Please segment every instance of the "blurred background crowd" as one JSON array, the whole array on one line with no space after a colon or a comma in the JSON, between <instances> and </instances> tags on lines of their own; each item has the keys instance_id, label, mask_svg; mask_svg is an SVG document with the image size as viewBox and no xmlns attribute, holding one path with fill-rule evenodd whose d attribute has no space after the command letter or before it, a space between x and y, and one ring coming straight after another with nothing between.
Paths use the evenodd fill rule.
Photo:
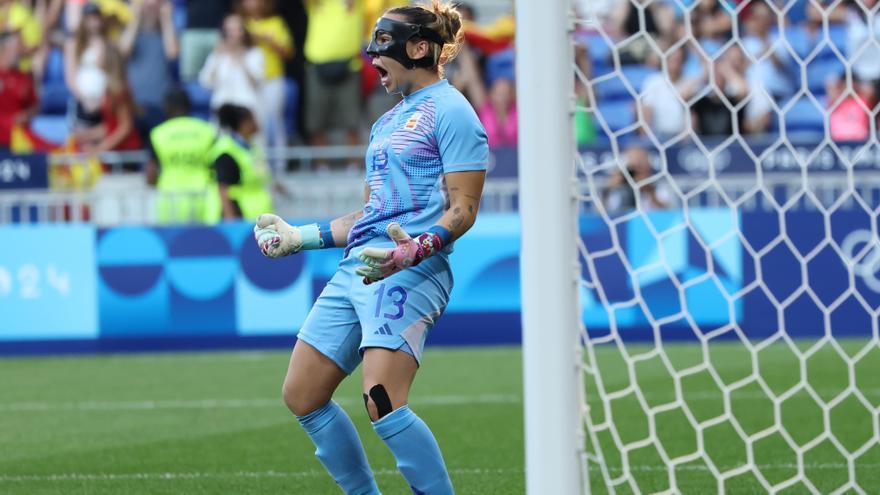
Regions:
<instances>
[{"instance_id":1,"label":"blurred background crowd","mask_svg":"<svg viewBox=\"0 0 880 495\"><path fill-rule=\"evenodd\" d=\"M150 132L168 117L166 97L176 92L186 93L193 116L217 123L217 112L225 103L247 108L256 118L265 146L282 147L292 144L325 145L332 143L362 144L371 123L396 102L396 97L385 95L364 51L376 19L386 9L409 2L396 0L137 0L0 0L0 34L2 38L2 69L0 146L17 151L58 149L94 152L144 149L149 146ZM492 126L493 142L499 145L515 144L515 113L513 101L513 20L509 2L489 2L487 22L475 23L475 7L464 3L459 8L465 18L469 50L447 72L447 77L466 92L482 115L496 112L501 122Z\"/></svg>"},{"instance_id":2,"label":"blurred background crowd","mask_svg":"<svg viewBox=\"0 0 880 495\"><path fill-rule=\"evenodd\" d=\"M349 146L349 153L315 154L310 163L314 170L360 170L359 149L367 141L370 125L400 99L384 92L365 52L375 20L386 9L410 2L389 0L0 0L0 148L19 153L38 151L107 157L106 152L148 150L150 158L117 158L115 170L144 171L152 184L162 163L156 148L172 148L174 132L156 133L162 123L187 116L247 137L263 152L271 176L291 170L297 161L291 147ZM754 0L743 3L723 0L575 0L576 28L575 64L578 107L573 125L579 146L606 146L610 139L631 135L643 144L621 154L620 160L633 179L651 173L644 147L734 136L761 137L806 135L842 141L864 141L871 136L880 81L880 19L874 16L876 0L846 0L832 3L803 0ZM445 69L447 79L467 96L486 128L491 149L516 148L517 138L513 1L475 0L458 4L465 23L465 49ZM248 175L231 165L229 175L214 164L214 173L240 184ZM660 193L650 200L659 208L670 203ZM609 180L609 189L626 181L619 174Z\"/></svg>"},{"instance_id":3,"label":"blurred background crowd","mask_svg":"<svg viewBox=\"0 0 880 495\"><path fill-rule=\"evenodd\" d=\"M598 111L613 132L627 127L639 120L632 89L637 95L643 123L660 142L692 131L701 136L777 134L783 125L788 133L825 134L826 127L834 141L864 141L869 137L880 75L880 17L876 17L876 0L847 0L839 2L810 2L803 0L705 0L689 1L659 0L644 2L579 0L580 17L594 20L580 34L579 39L590 62L582 64L584 80L590 80L598 103Z\"/></svg>"}]
</instances>

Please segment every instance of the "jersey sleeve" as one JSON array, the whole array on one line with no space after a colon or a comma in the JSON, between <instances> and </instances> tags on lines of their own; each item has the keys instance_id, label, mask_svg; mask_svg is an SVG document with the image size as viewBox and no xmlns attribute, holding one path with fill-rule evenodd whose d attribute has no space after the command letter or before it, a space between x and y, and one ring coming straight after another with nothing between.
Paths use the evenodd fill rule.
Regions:
<instances>
[{"instance_id":1,"label":"jersey sleeve","mask_svg":"<svg viewBox=\"0 0 880 495\"><path fill-rule=\"evenodd\" d=\"M485 171L489 160L489 150L486 132L473 109L463 98L460 104L451 105L440 112L436 131L438 147L443 164L443 173L449 173L471 171Z\"/></svg>"}]
</instances>

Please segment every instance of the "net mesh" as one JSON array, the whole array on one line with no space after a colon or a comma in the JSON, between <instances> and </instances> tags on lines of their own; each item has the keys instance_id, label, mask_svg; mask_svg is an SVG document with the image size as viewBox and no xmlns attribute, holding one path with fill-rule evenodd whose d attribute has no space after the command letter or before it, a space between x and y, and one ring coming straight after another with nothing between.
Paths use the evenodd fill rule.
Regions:
<instances>
[{"instance_id":1,"label":"net mesh","mask_svg":"<svg viewBox=\"0 0 880 495\"><path fill-rule=\"evenodd\" d=\"M877 90L880 85L880 17L872 0L827 3L800 0L774 2L574 0L577 167L579 189L583 370L584 483L591 493L815 493L874 493L880 485L880 387L878 203Z\"/></svg>"}]
</instances>

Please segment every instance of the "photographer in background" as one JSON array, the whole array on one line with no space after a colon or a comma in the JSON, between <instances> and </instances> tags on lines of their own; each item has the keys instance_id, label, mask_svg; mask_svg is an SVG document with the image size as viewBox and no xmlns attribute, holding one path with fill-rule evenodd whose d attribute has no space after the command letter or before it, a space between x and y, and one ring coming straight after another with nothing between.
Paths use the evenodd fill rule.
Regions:
<instances>
[{"instance_id":1,"label":"photographer in background","mask_svg":"<svg viewBox=\"0 0 880 495\"><path fill-rule=\"evenodd\" d=\"M611 174L601 194L602 200L606 210L611 216L618 216L639 207L642 211L670 208L672 198L669 190L659 180L646 184L638 184L654 175L650 162L650 157L645 147L637 142L627 146L624 157L624 163ZM624 168L630 180L624 175Z\"/></svg>"}]
</instances>

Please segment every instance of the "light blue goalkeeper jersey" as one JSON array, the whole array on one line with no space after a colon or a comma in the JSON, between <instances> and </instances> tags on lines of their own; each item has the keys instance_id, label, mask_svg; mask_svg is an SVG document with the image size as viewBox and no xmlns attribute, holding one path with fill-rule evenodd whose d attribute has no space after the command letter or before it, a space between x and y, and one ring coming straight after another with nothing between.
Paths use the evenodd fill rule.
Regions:
<instances>
[{"instance_id":1,"label":"light blue goalkeeper jersey","mask_svg":"<svg viewBox=\"0 0 880 495\"><path fill-rule=\"evenodd\" d=\"M486 133L473 108L463 95L443 79L436 83L412 93L381 117L372 127L369 146L366 155L366 181L370 189L370 198L364 209L364 214L349 232L347 253L353 248L376 242L390 242L385 230L390 223L398 222L413 238L437 223L448 207L444 173L486 170L489 158L489 152Z\"/></svg>"}]
</instances>

